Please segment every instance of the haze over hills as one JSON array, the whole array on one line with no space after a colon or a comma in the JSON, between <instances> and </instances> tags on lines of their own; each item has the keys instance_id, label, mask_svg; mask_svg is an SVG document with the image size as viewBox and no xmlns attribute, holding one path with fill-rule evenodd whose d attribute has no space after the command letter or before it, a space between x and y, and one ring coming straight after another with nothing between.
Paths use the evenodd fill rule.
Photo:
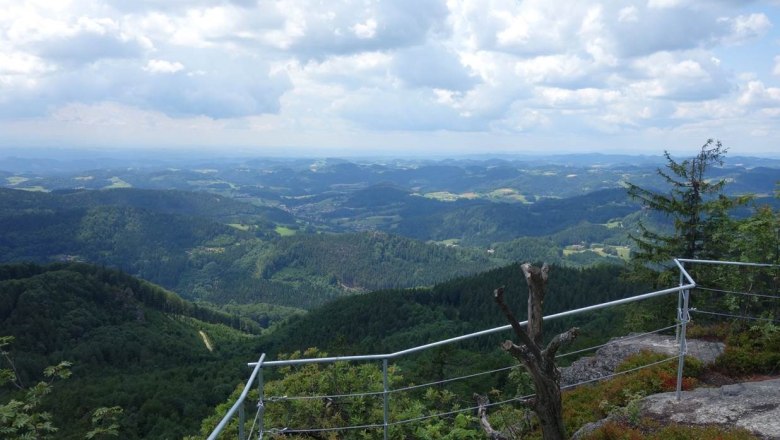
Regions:
<instances>
[{"instance_id":1,"label":"haze over hills","mask_svg":"<svg viewBox=\"0 0 780 440\"><path fill-rule=\"evenodd\" d=\"M264 310L254 309L251 315L265 326L298 309L309 309L339 296L376 289L424 286L531 257L579 267L600 261L620 264L629 254L627 235L643 217L650 224L663 225L663 219L647 217L622 189L626 181L651 186L659 183L654 157L571 155L528 161L513 159L382 160L306 159L221 159L207 163L198 159L140 164L135 167L6 173L2 183L8 189L0 191L0 223L6 232L0 240L0 261L31 261L76 260L112 266L160 284L187 298L219 304L268 304ZM728 181L729 192L770 195L780 177L780 168L770 168L766 159L740 158L715 171ZM36 159L18 159L13 166L34 169Z\"/></svg>"}]
</instances>

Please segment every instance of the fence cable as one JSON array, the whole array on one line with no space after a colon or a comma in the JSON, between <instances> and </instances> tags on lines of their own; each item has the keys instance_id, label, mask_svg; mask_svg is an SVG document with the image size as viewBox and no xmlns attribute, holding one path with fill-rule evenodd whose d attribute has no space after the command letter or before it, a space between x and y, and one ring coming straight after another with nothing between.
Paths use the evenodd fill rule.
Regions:
<instances>
[{"instance_id":1,"label":"fence cable","mask_svg":"<svg viewBox=\"0 0 780 440\"><path fill-rule=\"evenodd\" d=\"M342 431L361 429L374 429L383 428L385 424L371 424L367 425L360 425L340 427L324 428L299 429L277 428L266 430L269 433L308 433ZM668 358L623 371L561 387L561 390L573 388L578 386L596 382L648 368L677 359L679 356L673 356ZM392 422L388 423L388 426L396 426L441 417L478 410L480 406L474 406L465 408L423 416ZM490 407L502 405L513 402L523 401L536 396L534 394L512 398L497 402L486 404L485 407Z\"/></svg>"},{"instance_id":2,"label":"fence cable","mask_svg":"<svg viewBox=\"0 0 780 440\"><path fill-rule=\"evenodd\" d=\"M679 324L675 324L670 326L647 332L620 338L620 341L625 341L629 340L642 338L642 337L672 329L679 326ZM557 355L556 358L561 358L580 353L585 352L604 347L610 344L613 341L611 340L606 343L565 353Z\"/></svg>"},{"instance_id":3,"label":"fence cable","mask_svg":"<svg viewBox=\"0 0 780 440\"><path fill-rule=\"evenodd\" d=\"M696 289L707 291L722 293L733 294L748 296L752 296L765 298L776 299L780 299L780 296L767 294L763 293L755 293L738 291L726 290L700 286L696 286Z\"/></svg>"},{"instance_id":4,"label":"fence cable","mask_svg":"<svg viewBox=\"0 0 780 440\"><path fill-rule=\"evenodd\" d=\"M436 381L388 390L388 394L391 394L444 384L452 382L510 370L517 368L521 365L519 363L511 366L490 370L475 373ZM361 397L376 397L384 395L383 391L328 395L294 396L280 396L266 397L264 402L330 399L340 398ZM647 332L621 338L621 341L636 339L652 334L659 333L676 327L680 324L676 324ZM593 346L570 352L557 355L556 358L560 358L600 348L609 344L610 342Z\"/></svg>"},{"instance_id":5,"label":"fence cable","mask_svg":"<svg viewBox=\"0 0 780 440\"><path fill-rule=\"evenodd\" d=\"M760 321L776 323L780 323L780 320L778 320L767 318L762 318L750 316L730 314L717 312L708 311L696 309L691 309L692 312L710 315L726 317L730 318Z\"/></svg>"},{"instance_id":6,"label":"fence cable","mask_svg":"<svg viewBox=\"0 0 780 440\"><path fill-rule=\"evenodd\" d=\"M249 433L246 438L251 440L253 432L259 418L261 409L262 409L261 405L258 405L258 408L255 416L250 430ZM260 433L260 431L259 430L258 433L258 437Z\"/></svg>"}]
</instances>

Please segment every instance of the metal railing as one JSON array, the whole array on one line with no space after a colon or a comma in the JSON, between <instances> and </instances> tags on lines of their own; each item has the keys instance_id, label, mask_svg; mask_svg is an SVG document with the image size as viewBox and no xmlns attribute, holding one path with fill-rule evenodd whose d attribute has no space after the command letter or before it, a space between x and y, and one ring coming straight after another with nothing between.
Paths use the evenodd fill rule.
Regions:
<instances>
[{"instance_id":1,"label":"metal railing","mask_svg":"<svg viewBox=\"0 0 780 440\"><path fill-rule=\"evenodd\" d=\"M396 389L390 389L388 375L388 366L389 360L438 347L510 330L511 324L497 327L426 344L395 352L383 354L328 357L266 361L264 353L258 361L247 364L253 371L242 393L208 438L210 440L218 438L235 414L239 412L238 440L245 440L244 427L245 421L244 410L245 400L255 380L259 391L256 419L258 429L258 438L262 438L264 432L315 432L355 429L383 429L384 440L388 440L389 427L433 417L426 416L408 420L390 422L389 417L390 394L436 384L440 382ZM338 428L310 429L276 429L264 431L263 422L265 403L278 399L264 397L262 368L297 365L333 363L348 361L382 361L382 391L334 396L302 396L298 398L326 398L364 396L383 396L383 423ZM552 320L671 294L678 293L677 324L653 331L647 334L676 328L679 350L677 355L639 368L643 368L677 359L678 361L676 391L677 400L681 398L683 369L687 350L686 333L691 311L696 309L690 309L690 292L698 285L685 268L685 264L715 264L760 267L779 267L775 265L766 264L686 259L673 259L679 271L679 282L678 286L558 313L543 317L544 321ZM458 380L510 369L519 365L463 376L452 380ZM476 408L468 408L435 415L440 416L471 410ZM597 346L560 355L564 356L601 347ZM531 396L524 396L493 404L497 404L521 400ZM284 395L280 400L295 400ZM528 321L522 321L520 325L526 325ZM612 375L595 380L603 380Z\"/></svg>"}]
</instances>

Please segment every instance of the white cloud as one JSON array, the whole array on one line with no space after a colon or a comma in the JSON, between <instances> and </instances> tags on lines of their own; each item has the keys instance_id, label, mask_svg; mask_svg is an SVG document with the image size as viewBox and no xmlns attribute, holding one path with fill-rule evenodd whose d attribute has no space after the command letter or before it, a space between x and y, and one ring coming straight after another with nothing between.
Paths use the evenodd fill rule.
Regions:
<instances>
[{"instance_id":1,"label":"white cloud","mask_svg":"<svg viewBox=\"0 0 780 440\"><path fill-rule=\"evenodd\" d=\"M774 61L774 67L772 73L775 75L780 76L780 56L775 56Z\"/></svg>"},{"instance_id":2,"label":"white cloud","mask_svg":"<svg viewBox=\"0 0 780 440\"><path fill-rule=\"evenodd\" d=\"M377 26L377 22L374 18L370 18L364 23L360 23L356 24L351 28L354 33L358 38L363 39L368 39L372 38L376 36Z\"/></svg>"},{"instance_id":3,"label":"white cloud","mask_svg":"<svg viewBox=\"0 0 780 440\"><path fill-rule=\"evenodd\" d=\"M148 61L147 65L142 69L151 73L164 73L169 74L178 72L184 69L184 65L178 61L174 62L163 60L153 59Z\"/></svg>"},{"instance_id":4,"label":"white cloud","mask_svg":"<svg viewBox=\"0 0 780 440\"><path fill-rule=\"evenodd\" d=\"M731 32L723 38L726 43L736 44L759 37L767 32L772 26L771 22L765 14L761 13L755 13L748 15L742 15L732 18L721 19L728 24Z\"/></svg>"},{"instance_id":5,"label":"white cloud","mask_svg":"<svg viewBox=\"0 0 780 440\"><path fill-rule=\"evenodd\" d=\"M766 87L765 84L760 81L750 81L741 91L738 101L738 103L746 107L754 108L780 107L780 87Z\"/></svg>"}]
</instances>

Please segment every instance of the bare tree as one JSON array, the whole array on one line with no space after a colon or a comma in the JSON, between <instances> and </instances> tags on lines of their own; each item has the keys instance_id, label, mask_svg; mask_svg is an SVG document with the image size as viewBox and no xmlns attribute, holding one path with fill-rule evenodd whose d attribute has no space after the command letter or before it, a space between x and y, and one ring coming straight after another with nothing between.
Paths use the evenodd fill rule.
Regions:
<instances>
[{"instance_id":1,"label":"bare tree","mask_svg":"<svg viewBox=\"0 0 780 440\"><path fill-rule=\"evenodd\" d=\"M573 340L578 334L578 328L573 328L554 337L545 348L542 348L543 338L543 321L542 308L550 266L544 264L541 269L526 263L520 266L529 288L528 305L528 319L527 330L522 327L504 300L504 287L494 290L494 299L513 328L518 344L509 339L503 343L502 347L525 366L531 377L536 394L528 403L531 409L536 415L540 423L544 440L566 440L566 430L563 422L560 383L560 373L555 363L555 356L559 348Z\"/></svg>"}]
</instances>

